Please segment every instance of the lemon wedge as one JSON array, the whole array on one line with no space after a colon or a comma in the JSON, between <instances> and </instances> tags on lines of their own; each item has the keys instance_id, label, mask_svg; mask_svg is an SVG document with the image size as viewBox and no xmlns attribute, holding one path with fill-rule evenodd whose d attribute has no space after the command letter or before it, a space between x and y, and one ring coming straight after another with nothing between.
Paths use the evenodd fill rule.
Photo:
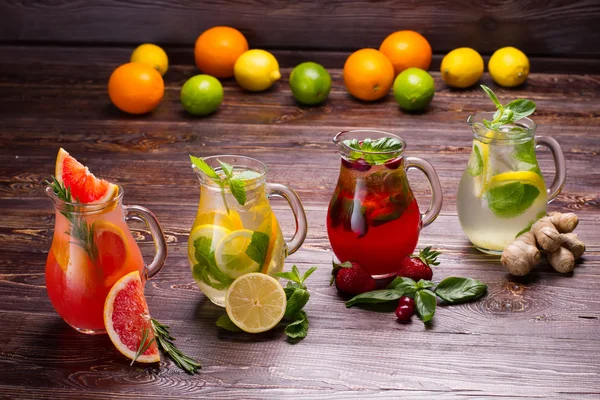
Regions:
<instances>
[{"instance_id":1,"label":"lemon wedge","mask_svg":"<svg viewBox=\"0 0 600 400\"><path fill-rule=\"evenodd\" d=\"M530 171L509 171L502 173L498 174L492 177L490 184L493 187L498 186L505 183L512 182L517 182L528 183L532 185L538 189L540 193L546 193L546 186L544 181L542 177L538 174L534 172Z\"/></svg>"},{"instance_id":2,"label":"lemon wedge","mask_svg":"<svg viewBox=\"0 0 600 400\"><path fill-rule=\"evenodd\" d=\"M215 249L215 257L218 269L232 278L237 278L245 274L256 272L260 270L261 265L245 253L251 242L254 231L246 229L242 229L231 232L220 240Z\"/></svg>"}]
</instances>

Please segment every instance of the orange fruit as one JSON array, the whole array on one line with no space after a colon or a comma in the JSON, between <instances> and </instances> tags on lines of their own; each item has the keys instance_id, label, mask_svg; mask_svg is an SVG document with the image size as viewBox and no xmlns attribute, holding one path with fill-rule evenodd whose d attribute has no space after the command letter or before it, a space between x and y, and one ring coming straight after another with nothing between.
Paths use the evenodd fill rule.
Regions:
<instances>
[{"instance_id":1,"label":"orange fruit","mask_svg":"<svg viewBox=\"0 0 600 400\"><path fill-rule=\"evenodd\" d=\"M117 196L118 192L118 186L105 180L96 178L85 166L80 163L61 147L57 157L55 169L55 177L59 183L62 183L66 188L70 190L73 201L77 201L81 203L94 203L105 202L110 200Z\"/></svg>"},{"instance_id":2,"label":"orange fruit","mask_svg":"<svg viewBox=\"0 0 600 400\"><path fill-rule=\"evenodd\" d=\"M394 69L389 59L381 52L375 49L365 48L352 53L345 62L343 73L344 82L347 89L351 94L359 99L369 101L376 100L385 96L391 88L394 78Z\"/></svg>"},{"instance_id":3,"label":"orange fruit","mask_svg":"<svg viewBox=\"0 0 600 400\"><path fill-rule=\"evenodd\" d=\"M151 343L147 348L135 361L143 363L152 363L161 361L145 297L143 291L143 286L138 270L124 276L115 283L107 295L104 306L104 324L110 339L118 350L128 358L134 360L136 353L139 348L145 332L147 333L145 344Z\"/></svg>"},{"instance_id":4,"label":"orange fruit","mask_svg":"<svg viewBox=\"0 0 600 400\"><path fill-rule=\"evenodd\" d=\"M132 114L143 114L154 110L161 100L164 93L164 83L161 74L154 68L146 64L132 62L119 66L111 75L108 85L108 90L109 96L113 104L122 111Z\"/></svg>"},{"instance_id":5,"label":"orange fruit","mask_svg":"<svg viewBox=\"0 0 600 400\"><path fill-rule=\"evenodd\" d=\"M204 73L219 78L227 78L234 76L234 66L236 61L240 55L249 49L248 42L242 33L234 28L223 26L216 26L205 31L196 39L194 54L197 67Z\"/></svg>"},{"instance_id":6,"label":"orange fruit","mask_svg":"<svg viewBox=\"0 0 600 400\"><path fill-rule=\"evenodd\" d=\"M408 30L404 30L395 32L386 37L380 46L379 50L387 56L392 63L396 75L409 68L414 67L419 68L426 71L430 66L432 58L432 50L428 41L420 34L414 31Z\"/></svg>"}]
</instances>

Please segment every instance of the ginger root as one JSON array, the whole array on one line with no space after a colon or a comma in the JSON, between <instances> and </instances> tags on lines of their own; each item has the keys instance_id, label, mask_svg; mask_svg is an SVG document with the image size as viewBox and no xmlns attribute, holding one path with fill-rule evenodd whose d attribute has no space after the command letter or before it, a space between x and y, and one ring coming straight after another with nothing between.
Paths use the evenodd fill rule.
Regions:
<instances>
[{"instance_id":1,"label":"ginger root","mask_svg":"<svg viewBox=\"0 0 600 400\"><path fill-rule=\"evenodd\" d=\"M540 260L540 253L538 247L546 251L550 265L557 271L561 273L572 272L575 266L575 261L581 257L585 250L585 244L578 238L577 234L571 233L579 223L578 217L573 213L553 213L548 216L542 218L534 223L529 231L521 235L508 245L502 253L501 262L512 275L523 276L529 273Z\"/></svg>"}]
</instances>

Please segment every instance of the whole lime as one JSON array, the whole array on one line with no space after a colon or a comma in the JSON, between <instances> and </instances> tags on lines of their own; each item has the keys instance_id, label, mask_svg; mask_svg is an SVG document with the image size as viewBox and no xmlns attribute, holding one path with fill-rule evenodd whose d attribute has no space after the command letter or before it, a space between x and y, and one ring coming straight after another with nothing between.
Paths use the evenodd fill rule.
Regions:
<instances>
[{"instance_id":1,"label":"whole lime","mask_svg":"<svg viewBox=\"0 0 600 400\"><path fill-rule=\"evenodd\" d=\"M327 99L331 89L331 76L322 65L312 62L304 62L295 67L292 71L290 77L290 86L293 94L298 102L308 105L315 105L320 103Z\"/></svg>"},{"instance_id":2,"label":"whole lime","mask_svg":"<svg viewBox=\"0 0 600 400\"><path fill-rule=\"evenodd\" d=\"M201 74L192 77L183 84L180 97L182 105L186 111L194 115L200 116L204 116L212 113L218 109L223 99L224 92L221 84L218 79L209 75Z\"/></svg>"},{"instance_id":3,"label":"whole lime","mask_svg":"<svg viewBox=\"0 0 600 400\"><path fill-rule=\"evenodd\" d=\"M402 109L409 111L416 111L425 109L429 105L433 98L435 93L435 84L433 79L429 73L419 68L408 68L398 75L394 82L393 90L396 101Z\"/></svg>"}]
</instances>

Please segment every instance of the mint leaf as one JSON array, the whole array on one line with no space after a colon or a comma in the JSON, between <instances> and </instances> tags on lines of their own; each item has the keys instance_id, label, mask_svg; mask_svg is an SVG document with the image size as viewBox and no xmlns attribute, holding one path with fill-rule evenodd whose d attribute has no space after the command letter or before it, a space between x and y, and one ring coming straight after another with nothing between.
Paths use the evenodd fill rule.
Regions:
<instances>
[{"instance_id":1,"label":"mint leaf","mask_svg":"<svg viewBox=\"0 0 600 400\"><path fill-rule=\"evenodd\" d=\"M502 106L494 92L488 87L485 85L479 85L490 98L496 106L498 108L502 108ZM494 118L496 118L495 115Z\"/></svg>"},{"instance_id":2,"label":"mint leaf","mask_svg":"<svg viewBox=\"0 0 600 400\"><path fill-rule=\"evenodd\" d=\"M525 99L515 99L503 107L512 113L511 116L510 121L517 121L532 114L536 110L536 105L533 101Z\"/></svg>"},{"instance_id":3,"label":"mint leaf","mask_svg":"<svg viewBox=\"0 0 600 400\"><path fill-rule=\"evenodd\" d=\"M227 178L232 178L233 176L233 166L227 163L223 162L218 159L217 159L222 169L222 170Z\"/></svg>"},{"instance_id":4,"label":"mint leaf","mask_svg":"<svg viewBox=\"0 0 600 400\"><path fill-rule=\"evenodd\" d=\"M546 212L544 211L542 211L538 213L535 220L531 221L530 222L527 227L520 231L515 237L516 238L529 231L534 223L538 220L546 216Z\"/></svg>"},{"instance_id":5,"label":"mint leaf","mask_svg":"<svg viewBox=\"0 0 600 400\"><path fill-rule=\"evenodd\" d=\"M255 171L249 170L244 170L236 176L236 179L243 180L250 180L258 178L261 174Z\"/></svg>"},{"instance_id":6,"label":"mint leaf","mask_svg":"<svg viewBox=\"0 0 600 400\"><path fill-rule=\"evenodd\" d=\"M223 290L233 282L232 278L220 271L216 264L215 256L212 250L212 238L201 236L194 241L195 252L194 255L197 261L192 270L194 277L217 290Z\"/></svg>"},{"instance_id":7,"label":"mint leaf","mask_svg":"<svg viewBox=\"0 0 600 400\"><path fill-rule=\"evenodd\" d=\"M415 300L416 310L422 321L426 323L430 321L433 317L435 313L437 303L435 294L427 289L423 289L416 292L414 299Z\"/></svg>"},{"instance_id":8,"label":"mint leaf","mask_svg":"<svg viewBox=\"0 0 600 400\"><path fill-rule=\"evenodd\" d=\"M301 310L305 306L309 299L310 295L307 290L299 288L295 288L292 293L288 297L288 292L286 292L287 301L285 313L283 318L290 318Z\"/></svg>"},{"instance_id":9,"label":"mint leaf","mask_svg":"<svg viewBox=\"0 0 600 400\"><path fill-rule=\"evenodd\" d=\"M534 102L526 99L520 99L514 100L504 106L500 103L498 99L491 89L484 85L480 85L484 92L488 95L498 109L493 116L493 121L488 121L484 119L483 122L486 127L491 130L495 130L506 124L512 124L512 123L530 115L535 111L536 106Z\"/></svg>"},{"instance_id":10,"label":"mint leaf","mask_svg":"<svg viewBox=\"0 0 600 400\"><path fill-rule=\"evenodd\" d=\"M436 295L449 304L456 304L478 299L486 292L488 286L481 282L472 278L448 277L440 282L435 290Z\"/></svg>"},{"instance_id":11,"label":"mint leaf","mask_svg":"<svg viewBox=\"0 0 600 400\"><path fill-rule=\"evenodd\" d=\"M300 279L294 272L290 271L286 272L280 272L275 274L275 276L289 280L294 282L301 283Z\"/></svg>"},{"instance_id":12,"label":"mint leaf","mask_svg":"<svg viewBox=\"0 0 600 400\"><path fill-rule=\"evenodd\" d=\"M540 191L534 186L520 182L513 182L492 188L485 194L485 198L491 211L498 216L504 218L511 218L520 215L528 209L539 195Z\"/></svg>"},{"instance_id":13,"label":"mint leaf","mask_svg":"<svg viewBox=\"0 0 600 400\"><path fill-rule=\"evenodd\" d=\"M483 169L483 161L481 153L479 148L474 142L473 147L473 151L467 166L469 174L474 177L478 176L482 173Z\"/></svg>"},{"instance_id":14,"label":"mint leaf","mask_svg":"<svg viewBox=\"0 0 600 400\"><path fill-rule=\"evenodd\" d=\"M269 244L269 235L259 231L254 231L252 236L251 241L247 248L245 254L262 267L263 263L264 263Z\"/></svg>"},{"instance_id":15,"label":"mint leaf","mask_svg":"<svg viewBox=\"0 0 600 400\"><path fill-rule=\"evenodd\" d=\"M246 195L245 184L243 180L230 178L228 180L229 186L233 196L237 200L240 205L245 205L246 201Z\"/></svg>"},{"instance_id":16,"label":"mint leaf","mask_svg":"<svg viewBox=\"0 0 600 400\"><path fill-rule=\"evenodd\" d=\"M357 295L348 301L346 303L346 307L349 308L357 304L371 304L382 303L399 299L401 297L404 295L404 291L397 289L384 289L380 290L376 290L367 292Z\"/></svg>"},{"instance_id":17,"label":"mint leaf","mask_svg":"<svg viewBox=\"0 0 600 400\"><path fill-rule=\"evenodd\" d=\"M307 315L305 311L302 310L293 316L294 322L293 322L286 326L285 330L284 330L287 336L292 339L298 339L305 338L307 334L309 326Z\"/></svg>"},{"instance_id":18,"label":"mint leaf","mask_svg":"<svg viewBox=\"0 0 600 400\"><path fill-rule=\"evenodd\" d=\"M216 324L219 327L232 332L243 332L243 330L233 323L227 314L223 314L217 319Z\"/></svg>"},{"instance_id":19,"label":"mint leaf","mask_svg":"<svg viewBox=\"0 0 600 400\"><path fill-rule=\"evenodd\" d=\"M532 166L537 166L537 159L535 151L535 145L533 140L523 143L514 145L515 152L514 155L515 159L526 163L534 165Z\"/></svg>"},{"instance_id":20,"label":"mint leaf","mask_svg":"<svg viewBox=\"0 0 600 400\"><path fill-rule=\"evenodd\" d=\"M310 269L305 272L301 279L302 283L315 271L316 271L317 267L311 267Z\"/></svg>"},{"instance_id":21,"label":"mint leaf","mask_svg":"<svg viewBox=\"0 0 600 400\"><path fill-rule=\"evenodd\" d=\"M191 161L193 165L194 165L204 173L208 176L213 179L220 180L220 177L213 168L208 165L203 159L190 155L189 156Z\"/></svg>"}]
</instances>

